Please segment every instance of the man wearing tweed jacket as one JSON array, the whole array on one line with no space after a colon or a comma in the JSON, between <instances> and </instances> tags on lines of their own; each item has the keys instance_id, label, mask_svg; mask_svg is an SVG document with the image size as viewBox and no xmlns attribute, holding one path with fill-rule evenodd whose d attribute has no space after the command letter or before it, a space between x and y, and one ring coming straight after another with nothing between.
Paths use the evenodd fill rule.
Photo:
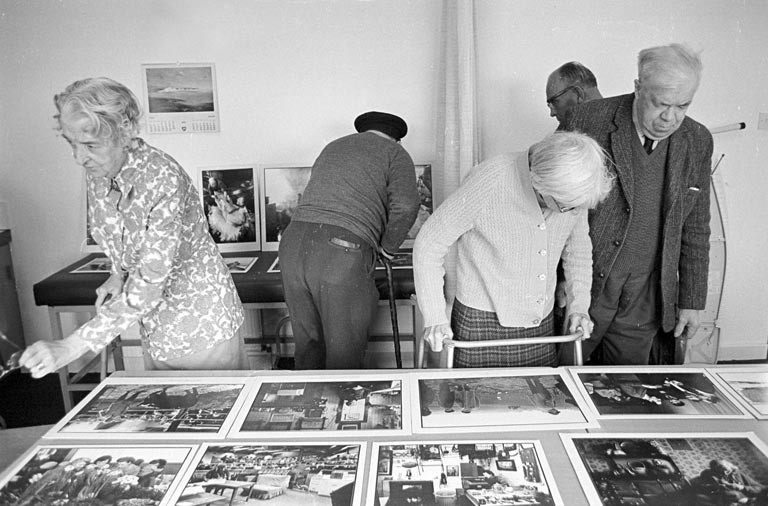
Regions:
<instances>
[{"instance_id":1,"label":"man wearing tweed jacket","mask_svg":"<svg viewBox=\"0 0 768 506\"><path fill-rule=\"evenodd\" d=\"M712 136L704 126L687 117L686 113L700 82L701 64L699 57L684 45L673 44L640 51L634 93L590 102L578 106L564 128L589 134L606 150L614 166L618 182L609 195L589 216L590 234L593 245L593 275L590 315L596 325L591 338L583 344L586 358L601 344L604 364L647 364L653 340L659 330L692 337L700 325L700 310L705 308L709 254L709 227L710 163L713 147Z\"/></svg>"}]
</instances>

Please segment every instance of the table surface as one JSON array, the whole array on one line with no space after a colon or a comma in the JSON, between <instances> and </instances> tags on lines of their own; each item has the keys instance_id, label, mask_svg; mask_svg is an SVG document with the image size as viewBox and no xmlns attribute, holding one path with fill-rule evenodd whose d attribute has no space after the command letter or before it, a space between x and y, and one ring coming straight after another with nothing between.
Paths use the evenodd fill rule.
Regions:
<instances>
[{"instance_id":1,"label":"table surface","mask_svg":"<svg viewBox=\"0 0 768 506\"><path fill-rule=\"evenodd\" d=\"M451 434L413 434L405 436L390 436L382 435L362 437L366 442L391 441L448 442L459 439L467 441L478 440L493 441L538 440L542 446L544 459L554 476L555 486L565 505L572 506L586 506L588 502L568 455L560 435L564 433L582 434L587 433L734 433L753 432L764 441L768 441L768 424L765 420L747 419L664 419L654 418L651 423L648 419L601 420L598 428L565 430L541 430ZM63 444L75 446L79 444L93 444L95 440L59 439L40 439L52 426L47 425L0 431L0 471L6 470L10 463L18 464L22 459L24 453L37 443L48 444ZM291 382L291 376L306 375L307 371L206 371L206 376L278 378ZM141 372L121 371L113 374L113 377L200 377L199 371L155 371L151 373ZM354 371L330 370L322 373L329 380L352 377L361 378L373 374L378 375L387 373L382 370ZM362 483L367 497L369 482L369 465L365 469ZM328 442L328 437L302 437L302 442ZM136 444L136 440L122 440L116 437L110 444ZM174 438L173 443L200 443L201 439L179 440ZM412 375L416 370L399 371ZM729 366L717 366L718 370ZM368 459L372 449L369 445Z\"/></svg>"},{"instance_id":2,"label":"table surface","mask_svg":"<svg viewBox=\"0 0 768 506\"><path fill-rule=\"evenodd\" d=\"M108 277L109 272L83 273L72 274L72 271L94 259L105 255L94 253L71 264L34 285L33 290L36 304L40 306L89 306L94 304L96 299L95 291ZM277 257L277 251L260 251L255 252L223 253L224 258L257 256L256 263L245 273L236 273L232 275L236 287L243 303L273 303L284 302L282 279L279 272L268 272ZM412 268L394 268L393 273L393 283L396 300L408 299L415 293ZM388 299L389 294L385 269L377 268L374 278L382 300Z\"/></svg>"}]
</instances>

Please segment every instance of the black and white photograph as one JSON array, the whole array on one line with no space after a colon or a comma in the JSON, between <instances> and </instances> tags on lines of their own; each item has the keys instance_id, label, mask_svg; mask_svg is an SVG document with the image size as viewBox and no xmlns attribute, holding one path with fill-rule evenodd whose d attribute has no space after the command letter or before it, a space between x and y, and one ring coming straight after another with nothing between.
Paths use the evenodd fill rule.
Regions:
<instances>
[{"instance_id":1,"label":"black and white photograph","mask_svg":"<svg viewBox=\"0 0 768 506\"><path fill-rule=\"evenodd\" d=\"M594 367L581 368L572 370L578 385L597 417L624 418L647 418L648 416L717 418L752 418L739 407L737 402L702 368L666 367L614 367L609 369Z\"/></svg>"},{"instance_id":2,"label":"black and white photograph","mask_svg":"<svg viewBox=\"0 0 768 506\"><path fill-rule=\"evenodd\" d=\"M571 378L564 372L546 368L521 369L515 370L488 370L481 372L466 369L436 372L420 372L411 376L414 395L418 395L420 412L414 409L413 432L472 432L496 430L531 430L533 425L538 430L595 427L595 422L588 416L589 410L584 408Z\"/></svg>"},{"instance_id":3,"label":"black and white photograph","mask_svg":"<svg viewBox=\"0 0 768 506\"><path fill-rule=\"evenodd\" d=\"M183 486L176 490L172 504L179 506L209 504L224 504L235 505L264 503L279 506L351 506L361 504L365 458L365 443L333 442L299 444L295 442L263 443L251 442L222 444L208 443L202 445L182 480Z\"/></svg>"},{"instance_id":4,"label":"black and white photograph","mask_svg":"<svg viewBox=\"0 0 768 506\"><path fill-rule=\"evenodd\" d=\"M751 433L681 433L659 434L608 433L604 434L560 434L590 505L709 506L768 505L768 457L765 444Z\"/></svg>"},{"instance_id":5,"label":"black and white photograph","mask_svg":"<svg viewBox=\"0 0 768 506\"><path fill-rule=\"evenodd\" d=\"M72 274L83 274L102 273L109 274L111 271L111 260L106 257L96 257L71 271Z\"/></svg>"},{"instance_id":6,"label":"black and white photograph","mask_svg":"<svg viewBox=\"0 0 768 506\"><path fill-rule=\"evenodd\" d=\"M403 380L394 374L367 376L358 380L332 380L316 377L291 377L285 379L291 381L265 381L251 391L244 403L244 407L238 415L229 436L277 437L298 436L315 436L327 434L351 436L383 434L392 435L405 433L409 427L409 396Z\"/></svg>"},{"instance_id":7,"label":"black and white photograph","mask_svg":"<svg viewBox=\"0 0 768 506\"><path fill-rule=\"evenodd\" d=\"M245 382L241 379L217 377L203 378L159 378L106 379L47 433L44 437L53 438L111 438L118 437L161 439L178 438L205 438L214 439L224 437L242 401L240 395L244 394Z\"/></svg>"},{"instance_id":8,"label":"black and white photograph","mask_svg":"<svg viewBox=\"0 0 768 506\"><path fill-rule=\"evenodd\" d=\"M80 505L103 506L110 505L133 506L168 505L171 491L177 487L182 475L197 449L197 445L136 445L39 445L34 447L17 467L8 470L0 483L0 504L7 506L71 506Z\"/></svg>"},{"instance_id":9,"label":"black and white photograph","mask_svg":"<svg viewBox=\"0 0 768 506\"><path fill-rule=\"evenodd\" d=\"M406 237L400 248L402 250L409 250L413 248L414 241L420 229L432 213L434 209L433 199L432 164L416 164L415 168L417 187L420 199L420 204L417 216Z\"/></svg>"},{"instance_id":10,"label":"black and white photograph","mask_svg":"<svg viewBox=\"0 0 768 506\"><path fill-rule=\"evenodd\" d=\"M233 257L225 256L224 259L230 273L234 275L235 274L243 274L248 272L258 259L258 256L242 257Z\"/></svg>"},{"instance_id":11,"label":"black and white photograph","mask_svg":"<svg viewBox=\"0 0 768 506\"><path fill-rule=\"evenodd\" d=\"M152 114L161 113L210 112L215 111L214 100L214 73L211 65L146 65L144 69L146 79L148 112Z\"/></svg>"},{"instance_id":12,"label":"black and white photograph","mask_svg":"<svg viewBox=\"0 0 768 506\"><path fill-rule=\"evenodd\" d=\"M262 249L266 251L278 250L280 238L290 222L293 211L297 206L302 194L308 183L311 173L311 166L283 166L274 165L263 167L263 175L264 181L261 201L262 211Z\"/></svg>"},{"instance_id":13,"label":"black and white photograph","mask_svg":"<svg viewBox=\"0 0 768 506\"><path fill-rule=\"evenodd\" d=\"M489 441L481 440L440 440L442 441L377 442L373 445L366 504L379 504L383 506L406 506L412 504L448 506L511 505L543 506L565 504L558 493L551 471L539 442L530 440Z\"/></svg>"},{"instance_id":14,"label":"black and white photograph","mask_svg":"<svg viewBox=\"0 0 768 506\"><path fill-rule=\"evenodd\" d=\"M708 370L725 383L735 394L736 399L751 413L758 419L768 419L768 371L765 367L744 366L742 367L730 367L726 369L709 368Z\"/></svg>"},{"instance_id":15,"label":"black and white photograph","mask_svg":"<svg viewBox=\"0 0 768 506\"><path fill-rule=\"evenodd\" d=\"M200 168L197 184L200 190L203 207L210 233L222 252L241 251L254 251L260 249L260 234L256 199L258 182L257 171L251 167L214 167L216 168Z\"/></svg>"}]
</instances>

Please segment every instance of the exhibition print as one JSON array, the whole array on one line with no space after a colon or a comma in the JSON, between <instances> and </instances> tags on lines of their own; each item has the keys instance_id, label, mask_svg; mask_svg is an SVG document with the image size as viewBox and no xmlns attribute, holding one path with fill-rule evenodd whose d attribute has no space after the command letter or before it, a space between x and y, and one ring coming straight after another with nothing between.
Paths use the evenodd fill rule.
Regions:
<instances>
[{"instance_id":1,"label":"exhibition print","mask_svg":"<svg viewBox=\"0 0 768 506\"><path fill-rule=\"evenodd\" d=\"M433 212L433 199L432 168L431 164L420 164L415 166L417 188L420 199L420 203L417 216L406 237L400 249L412 249L416 237L418 233L423 225Z\"/></svg>"},{"instance_id":2,"label":"exhibition print","mask_svg":"<svg viewBox=\"0 0 768 506\"><path fill-rule=\"evenodd\" d=\"M714 378L705 370L700 368L664 366L666 367L613 367L609 369L596 367L586 367L571 370L583 395L588 401L591 409L597 418L645 418L652 416L691 418L691 417L714 418L751 418L738 405L731 395L718 385Z\"/></svg>"},{"instance_id":3,"label":"exhibition print","mask_svg":"<svg viewBox=\"0 0 768 506\"><path fill-rule=\"evenodd\" d=\"M600 434L560 434L590 505L710 506L735 505L763 505L768 503L768 458L765 445L753 433L649 434L604 433Z\"/></svg>"},{"instance_id":4,"label":"exhibition print","mask_svg":"<svg viewBox=\"0 0 768 506\"><path fill-rule=\"evenodd\" d=\"M243 274L248 272L258 259L259 258L255 256L247 257L231 257L225 256L223 258L228 269L231 274Z\"/></svg>"},{"instance_id":5,"label":"exhibition print","mask_svg":"<svg viewBox=\"0 0 768 506\"><path fill-rule=\"evenodd\" d=\"M428 504L451 505L469 504L476 505L564 505L539 442L530 440L495 441L471 440L467 441L434 441L422 442L374 443L369 473L366 504L406 505L411 504ZM464 497L457 496L457 490L463 490Z\"/></svg>"},{"instance_id":6,"label":"exhibition print","mask_svg":"<svg viewBox=\"0 0 768 506\"><path fill-rule=\"evenodd\" d=\"M409 394L402 378L395 375L367 375L362 380L331 380L327 378L291 376L290 381L265 381L253 388L244 401L244 407L235 420L229 436L278 437L317 436L332 432L336 435L350 436L406 433L409 426Z\"/></svg>"},{"instance_id":7,"label":"exhibition print","mask_svg":"<svg viewBox=\"0 0 768 506\"><path fill-rule=\"evenodd\" d=\"M263 167L263 174L264 181L261 201L262 221L262 234L263 240L262 249L266 251L274 251L278 249L280 240L291 219L293 213L309 181L311 170L311 166L287 166L278 165Z\"/></svg>"},{"instance_id":8,"label":"exhibition print","mask_svg":"<svg viewBox=\"0 0 768 506\"><path fill-rule=\"evenodd\" d=\"M725 383L734 393L737 400L751 413L758 419L768 419L768 370L764 367L744 367L742 368L730 368L721 370L709 368L708 370Z\"/></svg>"},{"instance_id":9,"label":"exhibition print","mask_svg":"<svg viewBox=\"0 0 768 506\"><path fill-rule=\"evenodd\" d=\"M179 378L157 377L153 378L107 378L44 436L48 438L103 438L126 437L162 439L183 438L224 438L241 403L245 384L243 378Z\"/></svg>"},{"instance_id":10,"label":"exhibition print","mask_svg":"<svg viewBox=\"0 0 768 506\"><path fill-rule=\"evenodd\" d=\"M197 184L200 189L203 208L207 221L210 234L222 252L231 251L254 251L260 249L260 231L258 227L256 201L258 178L254 167L214 167L216 168L200 168Z\"/></svg>"},{"instance_id":11,"label":"exhibition print","mask_svg":"<svg viewBox=\"0 0 768 506\"><path fill-rule=\"evenodd\" d=\"M9 506L126 505L169 505L170 493L175 490L186 467L194 456L196 445L165 445L84 445L80 446L40 445L33 448L24 456L21 463L6 474L0 482L0 505Z\"/></svg>"},{"instance_id":12,"label":"exhibition print","mask_svg":"<svg viewBox=\"0 0 768 506\"><path fill-rule=\"evenodd\" d=\"M529 430L534 426L539 430L545 430L595 427L596 423L588 416L588 410L582 407L583 401L579 396L571 378L563 371L558 371L551 368L523 368L514 370L489 370L478 372L468 369L433 372L420 372L411 376L415 384L411 387L419 402L419 411L414 410L413 432L444 432L448 429L458 432Z\"/></svg>"},{"instance_id":13,"label":"exhibition print","mask_svg":"<svg viewBox=\"0 0 768 506\"><path fill-rule=\"evenodd\" d=\"M172 504L181 505L218 503L234 505L252 504L264 501L283 506L351 506L361 504L366 444L361 442L287 443L265 443L249 442L237 444L224 444L208 443L201 446L181 481L182 486L174 491Z\"/></svg>"},{"instance_id":14,"label":"exhibition print","mask_svg":"<svg viewBox=\"0 0 768 506\"><path fill-rule=\"evenodd\" d=\"M88 261L84 264L69 272L72 274L83 274L102 273L109 274L111 271L111 260L106 257L97 257Z\"/></svg>"}]
</instances>

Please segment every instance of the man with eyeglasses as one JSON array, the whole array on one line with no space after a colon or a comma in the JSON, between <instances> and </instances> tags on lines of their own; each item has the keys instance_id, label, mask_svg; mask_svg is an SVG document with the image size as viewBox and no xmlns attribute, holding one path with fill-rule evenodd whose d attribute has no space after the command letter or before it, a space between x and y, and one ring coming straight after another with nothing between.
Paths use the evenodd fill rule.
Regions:
<instances>
[{"instance_id":1,"label":"man with eyeglasses","mask_svg":"<svg viewBox=\"0 0 768 506\"><path fill-rule=\"evenodd\" d=\"M700 313L706 302L709 250L709 219L710 169L713 146L712 137L706 127L685 116L700 82L702 66L698 54L680 43L641 50L638 57L638 77L634 83L634 93L593 101L577 106L562 129L584 132L595 139L607 152L616 172L618 182L604 202L591 213L589 219L593 251L593 279L590 315L595 323L592 339L584 344L585 358L600 346L598 364L648 365L654 340L659 332L674 332L674 337L692 338L700 325Z\"/></svg>"},{"instance_id":2,"label":"man with eyeglasses","mask_svg":"<svg viewBox=\"0 0 768 506\"><path fill-rule=\"evenodd\" d=\"M598 88L596 77L590 70L579 62L572 61L562 65L550 74L547 81L546 90L547 103L551 117L556 117L560 125L563 124L574 107L584 102L603 98Z\"/></svg>"}]
</instances>

